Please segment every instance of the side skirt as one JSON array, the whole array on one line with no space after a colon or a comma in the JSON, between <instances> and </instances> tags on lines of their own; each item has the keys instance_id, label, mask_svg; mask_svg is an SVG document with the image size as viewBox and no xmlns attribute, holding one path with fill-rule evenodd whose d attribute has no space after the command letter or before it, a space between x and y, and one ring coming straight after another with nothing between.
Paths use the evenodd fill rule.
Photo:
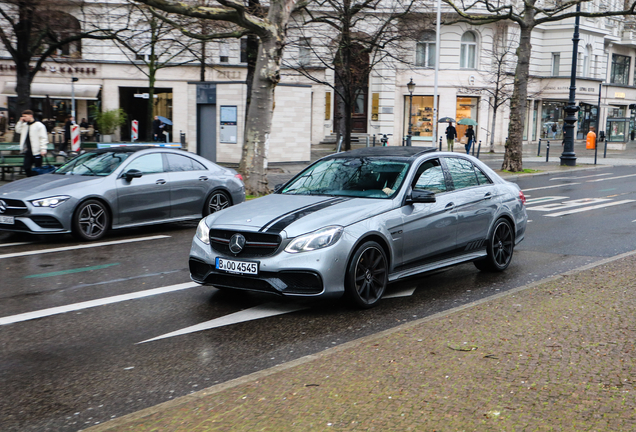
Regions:
<instances>
[{"instance_id":1,"label":"side skirt","mask_svg":"<svg viewBox=\"0 0 636 432\"><path fill-rule=\"evenodd\" d=\"M407 269L400 270L389 275L389 282L408 277L421 273L430 271L453 265L459 264L464 262L471 261L487 256L487 250L481 250L479 251L475 251L465 254L428 263Z\"/></svg>"}]
</instances>

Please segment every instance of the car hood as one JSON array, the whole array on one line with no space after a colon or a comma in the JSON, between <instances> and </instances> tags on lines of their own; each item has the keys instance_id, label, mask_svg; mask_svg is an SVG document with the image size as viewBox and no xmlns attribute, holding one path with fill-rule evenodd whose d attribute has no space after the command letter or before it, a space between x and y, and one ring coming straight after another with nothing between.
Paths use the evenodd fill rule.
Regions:
<instances>
[{"instance_id":1,"label":"car hood","mask_svg":"<svg viewBox=\"0 0 636 432\"><path fill-rule=\"evenodd\" d=\"M391 200L339 197L272 194L264 197L252 200L210 216L207 222L210 227L252 231L275 232L285 231L289 238L293 237L331 225L337 225L346 226L387 211L393 208L395 203Z\"/></svg>"},{"instance_id":2,"label":"car hood","mask_svg":"<svg viewBox=\"0 0 636 432\"><path fill-rule=\"evenodd\" d=\"M0 188L0 197L10 197L20 199L24 199L34 197L42 197L45 195L64 194L68 195L72 193L73 186L80 185L83 187L88 185L88 182L99 183L106 177L72 175L44 174L11 182L1 187Z\"/></svg>"}]
</instances>

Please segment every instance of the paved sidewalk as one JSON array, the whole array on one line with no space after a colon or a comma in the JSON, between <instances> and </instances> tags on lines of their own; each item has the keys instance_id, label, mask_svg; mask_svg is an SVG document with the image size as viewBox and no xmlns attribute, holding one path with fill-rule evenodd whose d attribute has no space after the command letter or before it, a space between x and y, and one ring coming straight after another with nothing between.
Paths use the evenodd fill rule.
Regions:
<instances>
[{"instance_id":1,"label":"paved sidewalk","mask_svg":"<svg viewBox=\"0 0 636 432\"><path fill-rule=\"evenodd\" d=\"M88 429L93 432L114 431L296 431L318 430L401 431L621 431L636 430L636 356L636 251L619 257L405 325L264 371L201 391Z\"/></svg>"}]
</instances>

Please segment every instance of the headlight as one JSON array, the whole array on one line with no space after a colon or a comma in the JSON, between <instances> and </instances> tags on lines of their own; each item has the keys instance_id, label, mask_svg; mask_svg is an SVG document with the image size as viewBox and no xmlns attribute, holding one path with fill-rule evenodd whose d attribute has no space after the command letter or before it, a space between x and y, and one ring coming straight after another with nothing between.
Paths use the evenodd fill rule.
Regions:
<instances>
[{"instance_id":1,"label":"headlight","mask_svg":"<svg viewBox=\"0 0 636 432\"><path fill-rule=\"evenodd\" d=\"M296 238L286 247L285 252L294 253L316 250L330 246L336 243L341 236L343 229L341 226L329 226Z\"/></svg>"},{"instance_id":2,"label":"headlight","mask_svg":"<svg viewBox=\"0 0 636 432\"><path fill-rule=\"evenodd\" d=\"M33 206L38 207L45 207L54 208L60 205L69 199L70 199L70 196L55 196L53 197L49 197L47 198L34 200L30 201Z\"/></svg>"},{"instance_id":3,"label":"headlight","mask_svg":"<svg viewBox=\"0 0 636 432\"><path fill-rule=\"evenodd\" d=\"M196 237L201 241L206 244L210 244L209 235L209 228L206 223L204 217L199 223L196 232Z\"/></svg>"}]
</instances>

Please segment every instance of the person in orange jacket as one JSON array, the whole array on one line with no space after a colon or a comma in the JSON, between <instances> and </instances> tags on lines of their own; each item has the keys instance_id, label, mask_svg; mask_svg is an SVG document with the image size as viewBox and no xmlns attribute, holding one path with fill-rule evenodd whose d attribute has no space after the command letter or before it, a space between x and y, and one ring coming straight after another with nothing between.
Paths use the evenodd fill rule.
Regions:
<instances>
[{"instance_id":1,"label":"person in orange jacket","mask_svg":"<svg viewBox=\"0 0 636 432\"><path fill-rule=\"evenodd\" d=\"M586 139L586 149L595 149L596 147L596 138L595 127L591 126Z\"/></svg>"}]
</instances>

